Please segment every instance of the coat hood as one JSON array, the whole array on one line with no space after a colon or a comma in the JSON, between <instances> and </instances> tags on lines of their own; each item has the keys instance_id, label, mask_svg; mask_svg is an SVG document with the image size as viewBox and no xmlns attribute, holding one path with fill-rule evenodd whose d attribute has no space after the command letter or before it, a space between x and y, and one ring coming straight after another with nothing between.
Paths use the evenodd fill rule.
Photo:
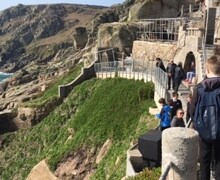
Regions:
<instances>
[{"instance_id":1,"label":"coat hood","mask_svg":"<svg viewBox=\"0 0 220 180\"><path fill-rule=\"evenodd\" d=\"M214 78L209 78L205 79L201 82L202 86L206 89L212 90L213 89L220 88L220 77L212 77Z\"/></svg>"}]
</instances>

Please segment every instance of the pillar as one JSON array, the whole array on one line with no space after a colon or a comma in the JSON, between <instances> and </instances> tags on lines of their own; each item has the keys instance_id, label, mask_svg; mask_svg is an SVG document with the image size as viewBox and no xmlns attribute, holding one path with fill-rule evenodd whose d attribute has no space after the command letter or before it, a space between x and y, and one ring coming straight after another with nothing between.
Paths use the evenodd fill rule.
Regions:
<instances>
[{"instance_id":1,"label":"pillar","mask_svg":"<svg viewBox=\"0 0 220 180\"><path fill-rule=\"evenodd\" d=\"M195 130L187 128L176 127L172 127L167 129L163 131L162 136L162 175L166 169L166 167L172 160L172 165L167 176L167 180L193 180L197 179L197 171L198 149L198 134Z\"/></svg>"}]
</instances>

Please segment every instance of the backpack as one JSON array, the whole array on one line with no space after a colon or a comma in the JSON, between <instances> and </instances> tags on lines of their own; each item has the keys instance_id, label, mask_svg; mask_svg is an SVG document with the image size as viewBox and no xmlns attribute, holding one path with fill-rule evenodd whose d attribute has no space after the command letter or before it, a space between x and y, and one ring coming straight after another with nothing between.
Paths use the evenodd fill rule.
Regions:
<instances>
[{"instance_id":1,"label":"backpack","mask_svg":"<svg viewBox=\"0 0 220 180\"><path fill-rule=\"evenodd\" d=\"M220 88L212 89L213 90L207 89L203 88L205 87L200 87L199 89L198 87L198 92L199 96L197 104L195 109L195 113L194 118L196 130L197 130L201 138L208 142L211 142L220 139Z\"/></svg>"},{"instance_id":2,"label":"backpack","mask_svg":"<svg viewBox=\"0 0 220 180\"><path fill-rule=\"evenodd\" d=\"M171 112L170 114L171 109L169 105L165 105L163 108L163 113L161 118L160 116L161 122L162 123L160 123L162 127L170 127L171 119Z\"/></svg>"}]
</instances>

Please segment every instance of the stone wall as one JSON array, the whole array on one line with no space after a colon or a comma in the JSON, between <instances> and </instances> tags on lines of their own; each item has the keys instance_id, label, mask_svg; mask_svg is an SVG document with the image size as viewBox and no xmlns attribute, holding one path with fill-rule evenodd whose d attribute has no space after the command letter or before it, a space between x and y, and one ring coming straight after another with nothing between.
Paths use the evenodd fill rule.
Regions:
<instances>
[{"instance_id":1,"label":"stone wall","mask_svg":"<svg viewBox=\"0 0 220 180\"><path fill-rule=\"evenodd\" d=\"M196 77L198 81L201 81L203 79L202 74L202 70L201 72L202 67L202 63L201 61L202 55L202 51L200 51L200 48L202 43L202 39L201 37L189 36L187 36L185 42L185 46L178 51L174 59L174 61L175 63L182 62L183 65L183 67L186 61L187 54L190 52L192 52L195 58L196 72Z\"/></svg>"},{"instance_id":2,"label":"stone wall","mask_svg":"<svg viewBox=\"0 0 220 180\"><path fill-rule=\"evenodd\" d=\"M168 61L172 59L175 63L182 62L183 66L185 64L187 53L192 52L195 57L196 64L197 80L200 81L203 79L202 73L201 68L202 70L202 65L201 61L202 55L201 49L202 45L202 38L197 36L186 36L185 40L185 46L181 48L178 48L178 43L176 44L167 43L163 42L156 42L138 41L134 41L132 53L132 58L136 60L147 60L145 61L151 60L155 60L156 57L160 57L165 63L166 65L166 61Z\"/></svg>"},{"instance_id":3,"label":"stone wall","mask_svg":"<svg viewBox=\"0 0 220 180\"><path fill-rule=\"evenodd\" d=\"M141 60L147 60L145 61L151 60L155 60L156 57L160 57L163 60L168 61L174 58L174 56L176 52L177 47L176 44L168 43L153 42L141 41L134 41L133 45L132 54L132 58L136 60L140 59Z\"/></svg>"},{"instance_id":4,"label":"stone wall","mask_svg":"<svg viewBox=\"0 0 220 180\"><path fill-rule=\"evenodd\" d=\"M68 95L72 90L74 87L80 84L86 80L90 79L97 76L96 75L94 68L94 64L95 62L87 68L82 68L82 71L80 75L73 81L68 84L64 85L60 85L58 88L58 95L60 98L64 98L68 96Z\"/></svg>"},{"instance_id":5,"label":"stone wall","mask_svg":"<svg viewBox=\"0 0 220 180\"><path fill-rule=\"evenodd\" d=\"M219 16L216 20L215 33L215 40L214 44L219 45L220 45L220 15ZM219 10L218 9L219 15L220 13L220 8L218 8Z\"/></svg>"}]
</instances>

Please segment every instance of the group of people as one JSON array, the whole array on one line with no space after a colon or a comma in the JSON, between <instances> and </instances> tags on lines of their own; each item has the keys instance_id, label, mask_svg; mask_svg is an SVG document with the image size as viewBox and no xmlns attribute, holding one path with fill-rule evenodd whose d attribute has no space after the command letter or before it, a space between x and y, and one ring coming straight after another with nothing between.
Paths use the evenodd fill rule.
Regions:
<instances>
[{"instance_id":1,"label":"group of people","mask_svg":"<svg viewBox=\"0 0 220 180\"><path fill-rule=\"evenodd\" d=\"M199 137L199 154L200 166L201 180L210 180L210 175L211 165L215 173L215 179L220 180L220 56L212 56L207 60L205 65L206 73L206 77L199 83L195 86L193 93L188 95L187 100L188 100L186 112L186 123L183 119L184 112L182 108L182 104L180 100L178 100L178 96L177 92L173 92L173 99L166 102L164 98L160 98L159 102L162 106L161 112L157 116L160 120L160 124L161 130L171 127L185 127L190 118L192 121L192 125L191 127L198 131ZM171 62L167 71L169 73L174 73L172 66L174 67L173 63Z\"/></svg>"},{"instance_id":2,"label":"group of people","mask_svg":"<svg viewBox=\"0 0 220 180\"><path fill-rule=\"evenodd\" d=\"M162 107L160 113L155 116L160 119L160 130L162 131L165 129L172 127L185 127L184 114L185 113L183 109L181 100L177 97L179 97L178 93L174 91L172 94L172 99L169 99L166 104L166 100L164 98L160 98L158 102L160 103ZM188 102L187 104L186 115L186 123L189 121L190 117L190 105L192 97L192 96L190 93L187 98Z\"/></svg>"},{"instance_id":3,"label":"group of people","mask_svg":"<svg viewBox=\"0 0 220 180\"><path fill-rule=\"evenodd\" d=\"M178 90L182 80L184 79L184 71L182 65L182 63L180 62L177 64L175 64L173 60L170 61L166 68L165 67L161 58L156 58L156 67L158 67L162 70L167 73L168 79L168 88L166 89L170 90L171 86L171 81L172 83L172 89L176 92L178 92Z\"/></svg>"}]
</instances>

